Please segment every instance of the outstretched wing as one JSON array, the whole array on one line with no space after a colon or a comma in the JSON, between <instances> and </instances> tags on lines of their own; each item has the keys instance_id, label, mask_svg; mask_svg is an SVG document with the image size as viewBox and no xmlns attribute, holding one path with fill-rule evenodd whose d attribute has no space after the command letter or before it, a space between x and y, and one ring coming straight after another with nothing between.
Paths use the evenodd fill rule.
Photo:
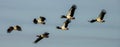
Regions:
<instances>
[{"instance_id":1,"label":"outstretched wing","mask_svg":"<svg viewBox=\"0 0 120 47\"><path fill-rule=\"evenodd\" d=\"M20 26L18 25L16 26L18 31L21 31L22 30Z\"/></svg>"},{"instance_id":2,"label":"outstretched wing","mask_svg":"<svg viewBox=\"0 0 120 47\"><path fill-rule=\"evenodd\" d=\"M98 20L92 19L92 20L88 22L93 23L97 21Z\"/></svg>"},{"instance_id":3,"label":"outstretched wing","mask_svg":"<svg viewBox=\"0 0 120 47\"><path fill-rule=\"evenodd\" d=\"M12 32L14 28L12 26L7 29L7 33L11 33Z\"/></svg>"},{"instance_id":4,"label":"outstretched wing","mask_svg":"<svg viewBox=\"0 0 120 47\"><path fill-rule=\"evenodd\" d=\"M106 13L106 10L104 8L99 15L98 18L100 18L102 21Z\"/></svg>"},{"instance_id":5,"label":"outstretched wing","mask_svg":"<svg viewBox=\"0 0 120 47\"><path fill-rule=\"evenodd\" d=\"M67 14L67 16L69 16L73 17L74 15L74 13L77 7L75 6L77 5L72 5L72 6L69 10Z\"/></svg>"},{"instance_id":6,"label":"outstretched wing","mask_svg":"<svg viewBox=\"0 0 120 47\"><path fill-rule=\"evenodd\" d=\"M35 24L39 23L38 22L35 17L33 20L34 25Z\"/></svg>"},{"instance_id":7,"label":"outstretched wing","mask_svg":"<svg viewBox=\"0 0 120 47\"><path fill-rule=\"evenodd\" d=\"M41 21L47 20L45 19L47 18L40 16L40 17Z\"/></svg>"},{"instance_id":8,"label":"outstretched wing","mask_svg":"<svg viewBox=\"0 0 120 47\"><path fill-rule=\"evenodd\" d=\"M66 28L71 21L68 19L64 22L64 25Z\"/></svg>"},{"instance_id":9,"label":"outstretched wing","mask_svg":"<svg viewBox=\"0 0 120 47\"><path fill-rule=\"evenodd\" d=\"M41 37L37 38L34 42L35 43L39 42L42 38L43 40L43 37Z\"/></svg>"},{"instance_id":10,"label":"outstretched wing","mask_svg":"<svg viewBox=\"0 0 120 47\"><path fill-rule=\"evenodd\" d=\"M46 32L43 34L45 38L49 38L49 34L50 33Z\"/></svg>"}]
</instances>

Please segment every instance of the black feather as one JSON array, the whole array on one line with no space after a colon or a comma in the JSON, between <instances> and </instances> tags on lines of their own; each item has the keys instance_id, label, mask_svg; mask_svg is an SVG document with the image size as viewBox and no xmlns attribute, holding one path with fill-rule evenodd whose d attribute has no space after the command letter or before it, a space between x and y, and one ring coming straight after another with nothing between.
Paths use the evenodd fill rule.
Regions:
<instances>
[{"instance_id":1,"label":"black feather","mask_svg":"<svg viewBox=\"0 0 120 47\"><path fill-rule=\"evenodd\" d=\"M41 16L40 15L41 21L45 21L47 19L45 17Z\"/></svg>"},{"instance_id":2,"label":"black feather","mask_svg":"<svg viewBox=\"0 0 120 47\"><path fill-rule=\"evenodd\" d=\"M33 23L36 24L38 23L37 19L35 18L34 17Z\"/></svg>"},{"instance_id":3,"label":"black feather","mask_svg":"<svg viewBox=\"0 0 120 47\"><path fill-rule=\"evenodd\" d=\"M12 32L14 28L12 26L7 29L7 33L11 33Z\"/></svg>"},{"instance_id":4,"label":"black feather","mask_svg":"<svg viewBox=\"0 0 120 47\"><path fill-rule=\"evenodd\" d=\"M76 5L72 5L71 10L70 8L71 14L70 16L73 17L76 9L77 8Z\"/></svg>"},{"instance_id":5,"label":"black feather","mask_svg":"<svg viewBox=\"0 0 120 47\"><path fill-rule=\"evenodd\" d=\"M62 15L61 18L68 18L64 15Z\"/></svg>"},{"instance_id":6,"label":"black feather","mask_svg":"<svg viewBox=\"0 0 120 47\"><path fill-rule=\"evenodd\" d=\"M55 28L60 29L62 28L58 26Z\"/></svg>"},{"instance_id":7,"label":"black feather","mask_svg":"<svg viewBox=\"0 0 120 47\"><path fill-rule=\"evenodd\" d=\"M44 38L40 36L40 37L35 40L34 43L38 43L39 41L43 39Z\"/></svg>"},{"instance_id":8,"label":"black feather","mask_svg":"<svg viewBox=\"0 0 120 47\"><path fill-rule=\"evenodd\" d=\"M22 31L21 27L18 25L16 26L18 31Z\"/></svg>"},{"instance_id":9,"label":"black feather","mask_svg":"<svg viewBox=\"0 0 120 47\"><path fill-rule=\"evenodd\" d=\"M93 23L97 21L96 19L92 19L92 20L88 22Z\"/></svg>"},{"instance_id":10,"label":"black feather","mask_svg":"<svg viewBox=\"0 0 120 47\"><path fill-rule=\"evenodd\" d=\"M63 23L65 23L65 27L69 26L67 25L72 21L68 19Z\"/></svg>"},{"instance_id":11,"label":"black feather","mask_svg":"<svg viewBox=\"0 0 120 47\"><path fill-rule=\"evenodd\" d=\"M50 37L49 36L49 33L47 32L46 32L42 35L46 38Z\"/></svg>"},{"instance_id":12,"label":"black feather","mask_svg":"<svg viewBox=\"0 0 120 47\"><path fill-rule=\"evenodd\" d=\"M102 21L106 13L106 11L107 10L103 9L100 14L100 18Z\"/></svg>"}]
</instances>

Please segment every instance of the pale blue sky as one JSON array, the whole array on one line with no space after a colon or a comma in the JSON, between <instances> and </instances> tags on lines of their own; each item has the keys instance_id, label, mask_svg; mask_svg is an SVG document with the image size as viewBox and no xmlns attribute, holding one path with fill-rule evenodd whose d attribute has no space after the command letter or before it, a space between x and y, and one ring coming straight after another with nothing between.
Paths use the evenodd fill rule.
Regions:
<instances>
[{"instance_id":1,"label":"pale blue sky","mask_svg":"<svg viewBox=\"0 0 120 47\"><path fill-rule=\"evenodd\" d=\"M120 47L120 23L119 19L120 15L120 0L0 0L0 37L0 47ZM69 25L69 30L67 31L63 31L56 29L56 26L58 26L62 25L65 20L60 18L62 14L63 15L66 14L70 8L73 4L76 4L77 6L77 10L76 8L75 15L76 19L72 21ZM107 13L105 16L106 23L93 23L92 24L87 21L97 17L102 9L104 9L108 12ZM48 39L44 39L37 43L38 44L33 44L33 41L36 39L36 35L41 34L45 32L47 32L46 31L50 33L50 37ZM46 25L37 25L33 24L32 20L35 18L40 17L38 16L42 16L46 17ZM19 25L22 27L23 31L21 32L13 31L12 33L8 34L7 31L6 31L9 26L13 26L11 25Z\"/></svg>"}]
</instances>

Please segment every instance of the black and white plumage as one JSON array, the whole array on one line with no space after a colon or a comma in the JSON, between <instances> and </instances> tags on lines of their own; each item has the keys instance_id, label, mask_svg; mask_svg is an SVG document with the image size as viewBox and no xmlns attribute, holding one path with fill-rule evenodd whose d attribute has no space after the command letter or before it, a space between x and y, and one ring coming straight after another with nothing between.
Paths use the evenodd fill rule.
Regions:
<instances>
[{"instance_id":1,"label":"black and white plumage","mask_svg":"<svg viewBox=\"0 0 120 47\"><path fill-rule=\"evenodd\" d=\"M55 27L58 29L65 30L69 30L68 25L71 21L72 20L67 19L60 28L59 26Z\"/></svg>"},{"instance_id":2,"label":"black and white plumage","mask_svg":"<svg viewBox=\"0 0 120 47\"><path fill-rule=\"evenodd\" d=\"M34 18L33 23L35 24L39 24L37 23L41 24L45 24L45 22L46 18L42 16L38 17L40 18Z\"/></svg>"},{"instance_id":3,"label":"black and white plumage","mask_svg":"<svg viewBox=\"0 0 120 47\"><path fill-rule=\"evenodd\" d=\"M44 38L49 38L49 33L47 32L43 33L45 34L37 35L38 38L33 42L36 43L37 43Z\"/></svg>"},{"instance_id":4,"label":"black and white plumage","mask_svg":"<svg viewBox=\"0 0 120 47\"><path fill-rule=\"evenodd\" d=\"M88 22L92 23L97 22L101 22L102 23L106 21L104 20L103 20L106 13L106 10L104 9L102 9L101 13L99 15L96 19L92 19L92 20Z\"/></svg>"},{"instance_id":5,"label":"black and white plumage","mask_svg":"<svg viewBox=\"0 0 120 47\"><path fill-rule=\"evenodd\" d=\"M72 5L72 6L69 10L66 16L64 15L61 16L61 18L66 18L70 20L75 19L75 17L73 17L76 9L78 7L76 5Z\"/></svg>"},{"instance_id":6,"label":"black and white plumage","mask_svg":"<svg viewBox=\"0 0 120 47\"><path fill-rule=\"evenodd\" d=\"M14 26L10 26L7 30L7 33L11 33L13 30L22 31L22 28L18 25Z\"/></svg>"}]
</instances>

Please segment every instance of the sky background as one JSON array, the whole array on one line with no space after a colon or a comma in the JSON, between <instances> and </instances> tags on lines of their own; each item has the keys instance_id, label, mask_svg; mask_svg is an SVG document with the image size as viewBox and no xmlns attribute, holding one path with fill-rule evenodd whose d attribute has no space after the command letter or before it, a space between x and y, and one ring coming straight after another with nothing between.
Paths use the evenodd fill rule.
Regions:
<instances>
[{"instance_id":1,"label":"sky background","mask_svg":"<svg viewBox=\"0 0 120 47\"><path fill-rule=\"evenodd\" d=\"M119 21L120 15L120 0L0 0L0 47L120 47L120 19ZM71 22L68 27L69 27L69 30L65 31L60 30L56 29L56 26L61 26L66 19L60 19L61 15L66 15L68 11L73 4L76 4L77 6L77 8L74 15L76 19ZM107 13L105 16L105 23L90 23L87 21L95 18L98 16L102 9L104 9L108 12ZM36 44L32 43L36 40L37 37L35 36L43 33L45 32L49 32L50 34L49 38L44 39L39 42ZM14 31L12 33L8 34L6 30L7 30L9 26L13 26L15 25L19 25L21 26L23 31L22 32ZM37 25L32 22L32 20L35 18L39 18L37 17L42 16L46 17L46 25L37 24Z\"/></svg>"}]
</instances>

